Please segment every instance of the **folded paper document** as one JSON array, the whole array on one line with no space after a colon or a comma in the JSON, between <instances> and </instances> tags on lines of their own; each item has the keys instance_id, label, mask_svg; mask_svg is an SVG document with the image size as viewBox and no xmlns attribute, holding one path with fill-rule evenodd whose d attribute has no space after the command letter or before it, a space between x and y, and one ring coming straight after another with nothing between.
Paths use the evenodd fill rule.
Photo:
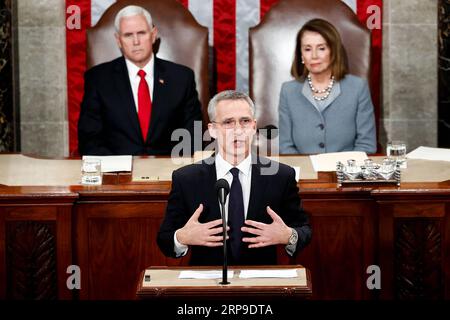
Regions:
<instances>
[{"instance_id":1,"label":"folded paper document","mask_svg":"<svg viewBox=\"0 0 450 320\"><path fill-rule=\"evenodd\" d=\"M311 155L310 157L313 167L316 172L325 172L336 171L336 166L337 162L347 163L347 160L351 159L355 160L357 165L362 165L365 159L368 159L366 152L354 151L349 152L345 152L327 153L315 155Z\"/></svg>"},{"instance_id":2,"label":"folded paper document","mask_svg":"<svg viewBox=\"0 0 450 320\"><path fill-rule=\"evenodd\" d=\"M131 172L132 168L132 155L122 155L120 156L83 156L83 160L86 159L101 159L101 172Z\"/></svg>"},{"instance_id":3,"label":"folded paper document","mask_svg":"<svg viewBox=\"0 0 450 320\"><path fill-rule=\"evenodd\" d=\"M221 279L222 277L222 270L205 270L199 271L187 270L183 270L185 271L181 271L179 275L179 279ZM233 278L234 272L232 271L228 271L226 276L230 279Z\"/></svg>"},{"instance_id":4,"label":"folded paper document","mask_svg":"<svg viewBox=\"0 0 450 320\"><path fill-rule=\"evenodd\" d=\"M433 161L450 161L450 149L440 148L436 148L420 146L408 154L407 153L407 158L410 159L435 160Z\"/></svg>"},{"instance_id":5,"label":"folded paper document","mask_svg":"<svg viewBox=\"0 0 450 320\"><path fill-rule=\"evenodd\" d=\"M241 270L239 277L240 278L294 278L298 276L297 274L297 270L295 269L277 269L255 270L249 269L251 270Z\"/></svg>"}]
</instances>

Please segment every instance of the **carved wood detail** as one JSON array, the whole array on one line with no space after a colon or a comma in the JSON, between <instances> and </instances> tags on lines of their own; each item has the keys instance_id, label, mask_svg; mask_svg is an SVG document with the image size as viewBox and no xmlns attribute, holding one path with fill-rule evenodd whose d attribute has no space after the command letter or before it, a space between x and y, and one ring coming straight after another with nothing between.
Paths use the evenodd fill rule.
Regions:
<instances>
[{"instance_id":1,"label":"carved wood detail","mask_svg":"<svg viewBox=\"0 0 450 320\"><path fill-rule=\"evenodd\" d=\"M7 299L31 299L35 300L46 299L57 299L56 233L55 222L31 221L11 221L6 223L6 256L8 280L7 287Z\"/></svg>"},{"instance_id":2,"label":"carved wood detail","mask_svg":"<svg viewBox=\"0 0 450 320\"><path fill-rule=\"evenodd\" d=\"M397 219L395 226L395 260L394 265L395 271L395 297L402 300L419 299L442 299L444 295L442 279L443 279L442 260L442 241L441 222L438 220L426 219Z\"/></svg>"}]
</instances>

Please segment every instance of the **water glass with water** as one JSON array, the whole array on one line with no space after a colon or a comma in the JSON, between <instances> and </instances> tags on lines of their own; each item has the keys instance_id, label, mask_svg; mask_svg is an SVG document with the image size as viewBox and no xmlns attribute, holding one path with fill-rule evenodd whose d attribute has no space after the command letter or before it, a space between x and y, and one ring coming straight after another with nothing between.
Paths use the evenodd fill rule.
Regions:
<instances>
[{"instance_id":1,"label":"water glass with water","mask_svg":"<svg viewBox=\"0 0 450 320\"><path fill-rule=\"evenodd\" d=\"M102 183L101 160L99 159L83 159L82 162L82 166L81 170L82 172L81 183L84 185L101 185Z\"/></svg>"},{"instance_id":2,"label":"water glass with water","mask_svg":"<svg viewBox=\"0 0 450 320\"><path fill-rule=\"evenodd\" d=\"M405 168L407 167L406 156L407 149L406 148L406 143L402 141L395 140L388 143L386 153L389 159L395 160L397 164L399 164L400 168Z\"/></svg>"}]
</instances>

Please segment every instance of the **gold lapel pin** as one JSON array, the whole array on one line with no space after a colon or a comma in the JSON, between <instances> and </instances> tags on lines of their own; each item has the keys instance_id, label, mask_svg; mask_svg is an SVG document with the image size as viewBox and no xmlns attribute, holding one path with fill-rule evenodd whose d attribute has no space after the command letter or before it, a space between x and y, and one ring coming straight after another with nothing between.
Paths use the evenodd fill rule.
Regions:
<instances>
[{"instance_id":1,"label":"gold lapel pin","mask_svg":"<svg viewBox=\"0 0 450 320\"><path fill-rule=\"evenodd\" d=\"M159 82L162 84L164 84L164 80L163 79L159 79Z\"/></svg>"}]
</instances>

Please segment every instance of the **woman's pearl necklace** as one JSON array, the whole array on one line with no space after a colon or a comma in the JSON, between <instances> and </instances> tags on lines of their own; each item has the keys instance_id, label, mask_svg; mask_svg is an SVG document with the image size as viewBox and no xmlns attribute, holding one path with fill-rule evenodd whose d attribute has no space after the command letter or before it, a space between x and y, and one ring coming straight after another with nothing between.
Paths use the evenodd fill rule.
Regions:
<instances>
[{"instance_id":1,"label":"woman's pearl necklace","mask_svg":"<svg viewBox=\"0 0 450 320\"><path fill-rule=\"evenodd\" d=\"M327 99L330 94L334 84L334 76L331 77L328 85L325 89L321 90L317 89L313 86L310 74L308 74L307 78L309 85L310 88L313 93L313 98L318 101L322 101L326 99ZM326 95L319 97L314 94L324 94Z\"/></svg>"}]
</instances>

